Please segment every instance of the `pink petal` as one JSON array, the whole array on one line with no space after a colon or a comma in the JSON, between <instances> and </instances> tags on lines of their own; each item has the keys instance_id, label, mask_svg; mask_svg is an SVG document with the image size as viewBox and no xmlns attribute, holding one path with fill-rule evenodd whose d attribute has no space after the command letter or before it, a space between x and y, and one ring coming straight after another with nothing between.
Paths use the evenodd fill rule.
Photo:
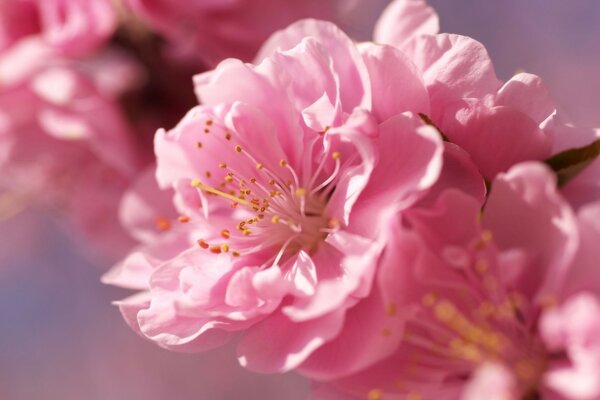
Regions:
<instances>
[{"instance_id":1,"label":"pink petal","mask_svg":"<svg viewBox=\"0 0 600 400\"><path fill-rule=\"evenodd\" d=\"M494 94L502 85L496 77L492 63L484 46L480 43L468 37L448 34L440 34L433 36L423 36L417 37L407 43L403 50L416 65L421 72L430 96L432 113L431 118L436 122L440 122L444 109L457 100L470 97L480 98L487 94Z\"/></svg>"},{"instance_id":2,"label":"pink petal","mask_svg":"<svg viewBox=\"0 0 600 400\"><path fill-rule=\"evenodd\" d=\"M435 129L422 123L418 117L414 116L398 115L380 125L380 136L377 142L378 153L378 162L362 195L361 200L368 203L371 208L376 204L394 205L405 207L415 201L422 193L426 189L432 186L438 178L442 167L443 144L441 138Z\"/></svg>"},{"instance_id":3,"label":"pink petal","mask_svg":"<svg viewBox=\"0 0 600 400\"><path fill-rule=\"evenodd\" d=\"M459 145L469 153L486 178L491 179L498 173L505 171L519 162L533 160L543 160L550 156L552 141L531 118L515 109L503 106L489 107L483 104L477 103L462 109L456 114L457 123L452 123L447 120L444 124L444 131L451 141Z\"/></svg>"},{"instance_id":4,"label":"pink petal","mask_svg":"<svg viewBox=\"0 0 600 400\"><path fill-rule=\"evenodd\" d=\"M523 163L514 167L508 172L500 175L492 184L492 191L486 206L486 211L483 216L482 225L494 233L494 241L500 249L524 249L532 263L515 284L528 296L533 297L538 289L544 294L556 294L561 287L569 266L573 259L579 240L575 216L569 206L557 191L555 178L552 172L542 164L532 163Z\"/></svg>"},{"instance_id":5,"label":"pink petal","mask_svg":"<svg viewBox=\"0 0 600 400\"><path fill-rule=\"evenodd\" d=\"M281 313L274 313L263 321L258 323L247 330L240 341L238 349L239 361L242 366L258 372L269 373L288 371L295 368L308 358L312 352L339 334L344 318L343 309L324 315L319 318L304 322L293 322Z\"/></svg>"},{"instance_id":6,"label":"pink petal","mask_svg":"<svg viewBox=\"0 0 600 400\"><path fill-rule=\"evenodd\" d=\"M333 62L333 68L339 78L341 100L345 109L350 110L357 106L367 106L371 103L369 83L367 70L354 44L348 36L332 23L314 20L302 20L275 34L265 43L257 56L256 60L261 61L279 51L289 50L297 45L304 37L314 37L320 44L326 48Z\"/></svg>"},{"instance_id":7,"label":"pink petal","mask_svg":"<svg viewBox=\"0 0 600 400\"><path fill-rule=\"evenodd\" d=\"M391 45L399 48L413 37L426 34L431 35L437 34L439 30L439 20L438 16L432 8L428 6L425 0L395 0L390 3L382 14L375 27L374 34L374 41L378 43Z\"/></svg>"},{"instance_id":8,"label":"pink petal","mask_svg":"<svg viewBox=\"0 0 600 400\"><path fill-rule=\"evenodd\" d=\"M379 121L383 122L389 118L406 111L429 114L429 97L419 73L414 65L404 54L394 47L377 45L372 43L364 43L359 48L370 74L372 95L372 110Z\"/></svg>"},{"instance_id":9,"label":"pink petal","mask_svg":"<svg viewBox=\"0 0 600 400\"><path fill-rule=\"evenodd\" d=\"M496 105L509 106L529 116L536 124L540 124L556 111L556 107L548 89L547 89L542 80L538 76L526 73L519 73L511 78L498 92L496 100Z\"/></svg>"}]
</instances>

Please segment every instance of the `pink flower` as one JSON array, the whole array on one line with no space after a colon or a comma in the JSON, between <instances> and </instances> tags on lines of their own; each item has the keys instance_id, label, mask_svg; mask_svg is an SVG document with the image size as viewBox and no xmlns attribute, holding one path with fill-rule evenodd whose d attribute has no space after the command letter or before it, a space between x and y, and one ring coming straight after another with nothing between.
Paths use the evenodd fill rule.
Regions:
<instances>
[{"instance_id":1,"label":"pink flower","mask_svg":"<svg viewBox=\"0 0 600 400\"><path fill-rule=\"evenodd\" d=\"M389 5L376 27L374 41L399 48L416 66L427 90L430 106L430 112L424 112L449 140L467 151L486 178L491 179L499 172L505 171L518 162L530 160L542 160L550 156L552 150L555 106L547 90L538 76L524 73L518 74L503 84L496 77L492 63L483 45L470 38L452 34L437 34L439 26L437 15L423 0L396 0Z\"/></svg>"},{"instance_id":2,"label":"pink flower","mask_svg":"<svg viewBox=\"0 0 600 400\"><path fill-rule=\"evenodd\" d=\"M0 164L3 172L1 178L0 220L10 216L18 206L33 205L68 210L68 218L94 241L96 247L104 247L119 257L132 244L118 224L116 213L120 196L140 165L139 158L132 146L133 133L118 103L118 98L137 81L138 70L136 64L122 53L112 49L82 58L74 58L90 51L109 34L109 4L101 1L81 2L50 1L46 2L6 1L1 4L8 9L11 23L22 20L12 28L11 24L4 25L9 40L3 42L0 51ZM105 73L111 76L110 84L106 84Z\"/></svg>"},{"instance_id":3,"label":"pink flower","mask_svg":"<svg viewBox=\"0 0 600 400\"><path fill-rule=\"evenodd\" d=\"M144 20L155 30L164 34L169 40L174 52L181 57L194 60L199 60L211 66L228 57L234 57L246 60L251 60L262 43L268 38L271 33L288 25L297 20L310 17L340 22L348 17L348 12L363 0L331 0L327 1L313 0L294 1L290 0L127 0L126 2L133 13Z\"/></svg>"},{"instance_id":4,"label":"pink flower","mask_svg":"<svg viewBox=\"0 0 600 400\"><path fill-rule=\"evenodd\" d=\"M154 142L158 165L156 175L161 188L174 190L171 206L152 192L145 182L125 202L122 214L143 245L104 278L106 282L145 291L119 303L125 318L141 335L170 350L201 351L239 337L239 359L243 366L260 371L284 371L296 368L306 375L323 377L356 371L392 352L397 341L381 342L375 334L387 320L379 291L371 289L391 215L406 210L425 197L439 177L443 157L453 161L456 182L467 182L476 194L482 194L482 180L463 153L455 149L443 154L444 147L437 131L408 111L427 106L426 93L413 67L392 49L369 44L359 48L333 24L307 19L275 35L263 48L259 65L246 64L233 59L222 62L215 70L195 76L195 89L203 105L193 108L172 131L159 131ZM379 84L384 73L405 84L402 99ZM386 67L387 60L395 61L396 70ZM392 109L385 100L395 101Z\"/></svg>"},{"instance_id":5,"label":"pink flower","mask_svg":"<svg viewBox=\"0 0 600 400\"><path fill-rule=\"evenodd\" d=\"M400 399L518 399L530 398L553 399L597 399L600 395L600 335L600 278L597 272L597 243L600 236L600 202L585 206L576 214L557 191L555 178L547 168L535 163L525 163L499 175L493 183L491 194L479 222L480 203L458 191L448 190L432 209L409 210L403 226L398 225L394 239L389 243L377 277L386 304L397 312L389 316L389 324L397 325L396 319L406 319L403 329L382 331L384 341L390 336L403 337L395 355L361 372L336 381L315 391L315 399L336 398L327 393L337 388L341 398Z\"/></svg>"},{"instance_id":6,"label":"pink flower","mask_svg":"<svg viewBox=\"0 0 600 400\"><path fill-rule=\"evenodd\" d=\"M88 54L106 41L112 34L116 26L117 19L110 0L3 0L0 4L0 52L19 41L24 40L28 43L19 44L28 47L35 42L39 45L49 47L63 55L78 56Z\"/></svg>"}]
</instances>

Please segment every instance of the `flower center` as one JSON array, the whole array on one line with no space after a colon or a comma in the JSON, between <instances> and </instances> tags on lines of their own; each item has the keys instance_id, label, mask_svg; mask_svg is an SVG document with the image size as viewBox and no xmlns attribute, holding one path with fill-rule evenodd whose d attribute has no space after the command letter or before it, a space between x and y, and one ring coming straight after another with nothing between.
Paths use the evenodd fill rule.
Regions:
<instances>
[{"instance_id":1,"label":"flower center","mask_svg":"<svg viewBox=\"0 0 600 400\"><path fill-rule=\"evenodd\" d=\"M424 367L444 370L447 383L467 380L479 366L485 363L493 363L501 365L512 372L517 391L523 399L536 392L547 363L545 348L533 331L536 319L535 310L523 294L515 291L505 291L497 277L497 266L492 263L494 256L486 253L486 248L491 238L490 232L484 232L481 239L474 244L472 251L454 247L446 248L442 252L460 275L459 279L435 284L439 291L425 293L406 329L405 344L411 349L406 352L413 355L408 360L408 365L422 371ZM407 387L419 380L418 376L408 371L401 379Z\"/></svg>"},{"instance_id":2,"label":"flower center","mask_svg":"<svg viewBox=\"0 0 600 400\"><path fill-rule=\"evenodd\" d=\"M300 174L283 158L277 163L261 162L260 158L244 147L227 143L229 152L225 162L217 162L221 179L215 179L215 174L207 172L204 180L196 179L190 183L206 197L217 197L230 203L232 218L227 218L225 226L221 226L219 238L203 239L198 241L200 246L215 253L231 252L233 256L257 256L261 267L281 265L291 257L301 251L313 254L328 234L339 227L337 220L327 216L327 201L335 187L340 171L340 153L328 151L323 153L318 163L308 167L304 166ZM229 142L233 136L226 131L224 135L225 142ZM319 134L314 141L323 140ZM207 128L214 124L209 120ZM196 147L202 148L204 144L197 144Z\"/></svg>"}]
</instances>

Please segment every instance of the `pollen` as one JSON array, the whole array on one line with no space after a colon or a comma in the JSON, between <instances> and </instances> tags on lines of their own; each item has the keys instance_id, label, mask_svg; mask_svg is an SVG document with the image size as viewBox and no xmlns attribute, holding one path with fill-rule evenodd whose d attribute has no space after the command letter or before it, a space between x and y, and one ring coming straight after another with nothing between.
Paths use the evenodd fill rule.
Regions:
<instances>
[{"instance_id":1,"label":"pollen","mask_svg":"<svg viewBox=\"0 0 600 400\"><path fill-rule=\"evenodd\" d=\"M242 231L243 235L247 236L251 234L251 230L246 228L247 229L245 229Z\"/></svg>"},{"instance_id":2,"label":"pollen","mask_svg":"<svg viewBox=\"0 0 600 400\"><path fill-rule=\"evenodd\" d=\"M240 145L236 145L234 149L235 149L236 152L241 153L242 151L242 147Z\"/></svg>"},{"instance_id":3,"label":"pollen","mask_svg":"<svg viewBox=\"0 0 600 400\"><path fill-rule=\"evenodd\" d=\"M374 390L369 391L367 398L369 400L382 400L383 398L383 394L381 390L377 389L372 389Z\"/></svg>"},{"instance_id":4,"label":"pollen","mask_svg":"<svg viewBox=\"0 0 600 400\"><path fill-rule=\"evenodd\" d=\"M166 231L170 229L171 228L171 224L168 218L160 216L159 216L155 218L155 224L158 229L162 231Z\"/></svg>"},{"instance_id":5,"label":"pollen","mask_svg":"<svg viewBox=\"0 0 600 400\"><path fill-rule=\"evenodd\" d=\"M397 305L393 303L392 303L387 306L386 313L388 316L392 317L397 315Z\"/></svg>"},{"instance_id":6,"label":"pollen","mask_svg":"<svg viewBox=\"0 0 600 400\"><path fill-rule=\"evenodd\" d=\"M222 244L221 247L221 251L224 252L229 252L229 245L227 244Z\"/></svg>"},{"instance_id":7,"label":"pollen","mask_svg":"<svg viewBox=\"0 0 600 400\"><path fill-rule=\"evenodd\" d=\"M297 197L304 197L306 194L306 189L300 187L296 189L295 193Z\"/></svg>"},{"instance_id":8,"label":"pollen","mask_svg":"<svg viewBox=\"0 0 600 400\"><path fill-rule=\"evenodd\" d=\"M261 163L257 163L256 165L256 169L258 170L262 170L263 168L263 164Z\"/></svg>"},{"instance_id":9,"label":"pollen","mask_svg":"<svg viewBox=\"0 0 600 400\"><path fill-rule=\"evenodd\" d=\"M271 218L271 222L274 224L275 224L279 223L280 219L281 218L277 215L275 215Z\"/></svg>"}]
</instances>

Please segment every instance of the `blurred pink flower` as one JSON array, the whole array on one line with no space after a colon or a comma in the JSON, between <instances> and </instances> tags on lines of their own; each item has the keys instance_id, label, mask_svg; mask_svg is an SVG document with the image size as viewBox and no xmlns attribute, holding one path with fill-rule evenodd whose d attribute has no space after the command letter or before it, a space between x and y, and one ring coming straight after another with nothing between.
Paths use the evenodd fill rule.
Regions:
<instances>
[{"instance_id":1,"label":"blurred pink flower","mask_svg":"<svg viewBox=\"0 0 600 400\"><path fill-rule=\"evenodd\" d=\"M119 199L127 184L141 166L134 147L132 130L118 103L120 95L138 82L139 71L135 62L123 53L112 49L95 50L112 32L114 20L109 2L99 1L3 1L0 5L8 13L2 15L3 38L0 53L0 165L3 172L0 178L0 220L30 204L66 210L66 215L90 237L96 245L120 256L132 244L118 224L117 213ZM107 85L106 75L111 79Z\"/></svg>"},{"instance_id":2,"label":"blurred pink flower","mask_svg":"<svg viewBox=\"0 0 600 400\"><path fill-rule=\"evenodd\" d=\"M124 0L132 12L150 25L151 29L158 31L167 37L175 54L186 59L199 60L211 66L228 57L240 58L246 61L251 60L263 42L275 31L303 18L315 18L341 22L349 19L349 12L363 0L305 0L301 1L289 0Z\"/></svg>"},{"instance_id":3,"label":"blurred pink flower","mask_svg":"<svg viewBox=\"0 0 600 400\"><path fill-rule=\"evenodd\" d=\"M49 47L62 55L73 56L81 56L89 53L107 40L116 28L117 20L111 0L0 0L0 51L9 47L22 40L28 43L23 46L29 46L33 44Z\"/></svg>"},{"instance_id":4,"label":"blurred pink flower","mask_svg":"<svg viewBox=\"0 0 600 400\"><path fill-rule=\"evenodd\" d=\"M336 388L351 398L388 399L415 398L428 399L522 399L526 398L594 400L600 396L600 343L598 339L600 331L600 278L597 273L596 243L600 237L600 202L587 205L576 214L557 191L555 178L547 168L535 163L525 163L497 176L480 222L478 216L481 203L457 191L447 191L433 209L412 210L408 213L405 227L398 226L381 263L377 279L386 302L395 312L390 314L390 324L396 324L395 319L407 319L403 329L382 331L382 341L397 335L403 340L394 355L364 371L316 389L314 399L334 398L329 393ZM410 260L413 264L400 264L398 260Z\"/></svg>"},{"instance_id":5,"label":"blurred pink flower","mask_svg":"<svg viewBox=\"0 0 600 400\"><path fill-rule=\"evenodd\" d=\"M130 325L147 338L170 350L202 350L222 344L242 332L238 350L241 364L258 371L283 371L295 368L314 377L358 370L393 351L394 343L369 342L364 326L379 326L385 319L378 292L370 290L381 248L386 239L389 216L409 208L427 193L439 176L444 146L436 130L408 111L420 107L426 94L411 66L398 57L395 79L407 82L405 95L391 111L384 100L394 95L374 85L386 70L382 59L396 55L372 44L360 49L333 24L306 19L275 35L263 48L261 64L252 65L229 59L213 70L195 77L196 91L203 105L192 109L172 131L159 131L155 141L158 185L174 191L173 204L180 215L178 223L162 198L151 194L149 184L141 182L137 194L128 195L122 214L144 246L103 278L108 283L145 291L119 304ZM470 179L480 183L475 191L481 193L482 179L460 152L455 155L457 171L466 170ZM340 361L340 347L361 348ZM156 228L167 231L157 238Z\"/></svg>"}]
</instances>

